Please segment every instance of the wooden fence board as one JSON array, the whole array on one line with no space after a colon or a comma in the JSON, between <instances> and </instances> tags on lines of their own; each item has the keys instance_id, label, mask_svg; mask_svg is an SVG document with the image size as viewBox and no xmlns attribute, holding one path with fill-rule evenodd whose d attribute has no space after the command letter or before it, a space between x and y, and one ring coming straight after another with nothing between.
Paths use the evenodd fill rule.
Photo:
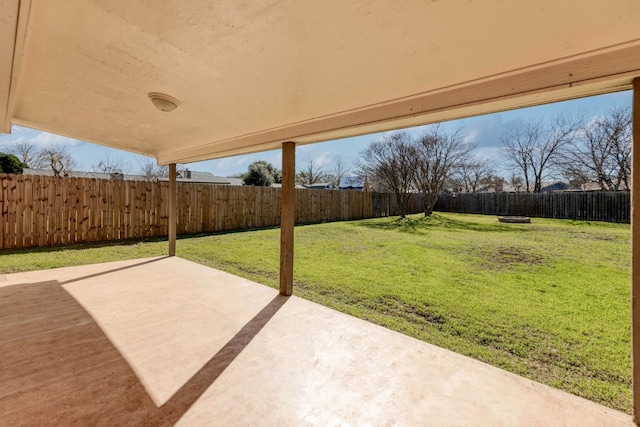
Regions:
<instances>
[{"instance_id":1,"label":"wooden fence board","mask_svg":"<svg viewBox=\"0 0 640 427\"><path fill-rule=\"evenodd\" d=\"M8 220L7 214L8 200L7 189L8 181L8 179L0 180L0 248L5 248L5 237Z\"/></svg>"},{"instance_id":2,"label":"wooden fence board","mask_svg":"<svg viewBox=\"0 0 640 427\"><path fill-rule=\"evenodd\" d=\"M539 194L529 193L489 193L451 194L441 195L435 207L436 211L494 215L511 215L565 219L575 219L591 221L602 221L626 223L630 223L630 192L564 192Z\"/></svg>"},{"instance_id":3,"label":"wooden fence board","mask_svg":"<svg viewBox=\"0 0 640 427\"><path fill-rule=\"evenodd\" d=\"M25 180L23 175L17 175L16 197L14 201L16 216L16 242L15 247L18 248L24 247L24 237L25 221L24 214L26 190L25 185ZM24 190L20 191L21 187Z\"/></svg>"}]
</instances>

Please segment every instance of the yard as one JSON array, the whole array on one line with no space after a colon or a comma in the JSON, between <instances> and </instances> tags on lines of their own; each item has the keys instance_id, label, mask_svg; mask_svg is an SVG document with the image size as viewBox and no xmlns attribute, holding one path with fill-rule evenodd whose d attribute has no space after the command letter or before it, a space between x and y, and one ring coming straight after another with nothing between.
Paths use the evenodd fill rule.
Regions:
<instances>
[{"instance_id":1,"label":"yard","mask_svg":"<svg viewBox=\"0 0 640 427\"><path fill-rule=\"evenodd\" d=\"M494 216L437 214L428 219L417 215L405 220L385 218L296 227L295 294L440 346L629 413L631 408L630 305L630 230L628 225L557 220L533 219L532 224L500 224ZM178 240L178 256L276 287L278 280L279 256L279 229L252 231L185 238ZM157 240L103 245L93 244L44 249L0 252L0 270L4 272L24 271L166 254L166 241Z\"/></svg>"}]
</instances>

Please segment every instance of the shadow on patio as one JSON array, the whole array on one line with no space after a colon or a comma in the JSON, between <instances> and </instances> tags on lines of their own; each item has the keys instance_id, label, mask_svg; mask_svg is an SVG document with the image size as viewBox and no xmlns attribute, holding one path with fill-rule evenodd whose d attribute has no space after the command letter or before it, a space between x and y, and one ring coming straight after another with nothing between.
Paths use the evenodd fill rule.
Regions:
<instances>
[{"instance_id":1,"label":"shadow on patio","mask_svg":"<svg viewBox=\"0 0 640 427\"><path fill-rule=\"evenodd\" d=\"M62 285L137 266L138 264L62 282L50 281L0 287L0 312L4 313L0 331L3 356L0 360L0 419L8 425L37 425L77 423L85 425L173 425L232 362L286 301L286 297L276 296L252 319L161 407L156 406L131 368L90 315L65 290Z\"/></svg>"}]
</instances>

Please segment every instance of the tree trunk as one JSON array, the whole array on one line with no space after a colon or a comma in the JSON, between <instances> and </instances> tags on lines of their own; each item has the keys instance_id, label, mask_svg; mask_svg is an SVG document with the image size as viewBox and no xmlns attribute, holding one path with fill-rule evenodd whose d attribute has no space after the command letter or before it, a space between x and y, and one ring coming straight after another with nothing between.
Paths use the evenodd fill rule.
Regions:
<instances>
[{"instance_id":1,"label":"tree trunk","mask_svg":"<svg viewBox=\"0 0 640 427\"><path fill-rule=\"evenodd\" d=\"M424 209L424 213L425 217L430 216L433 212L433 208L434 208L438 198L438 195L433 193L426 193L424 199L424 204L423 202Z\"/></svg>"},{"instance_id":2,"label":"tree trunk","mask_svg":"<svg viewBox=\"0 0 640 427\"><path fill-rule=\"evenodd\" d=\"M406 195L403 194L399 192L395 193L397 204L398 204L398 208L400 212L400 217L405 219L406 215Z\"/></svg>"}]
</instances>

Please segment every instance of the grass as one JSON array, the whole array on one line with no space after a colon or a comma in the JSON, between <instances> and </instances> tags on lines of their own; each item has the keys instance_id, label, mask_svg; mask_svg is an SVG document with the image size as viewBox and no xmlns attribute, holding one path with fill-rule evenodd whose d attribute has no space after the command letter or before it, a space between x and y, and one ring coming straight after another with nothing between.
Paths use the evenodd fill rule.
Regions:
<instances>
[{"instance_id":1,"label":"grass","mask_svg":"<svg viewBox=\"0 0 640 427\"><path fill-rule=\"evenodd\" d=\"M501 224L495 217L453 214L436 214L429 218L414 216L404 220L386 218L296 227L295 294L381 325L625 412L631 413L630 299L630 229L628 225L573 221L534 219L532 224ZM178 254L182 257L275 287L278 281L279 253L279 229L268 229L179 239ZM102 245L80 245L24 251L2 251L0 270L6 272L39 269L166 254L166 240Z\"/></svg>"}]
</instances>

